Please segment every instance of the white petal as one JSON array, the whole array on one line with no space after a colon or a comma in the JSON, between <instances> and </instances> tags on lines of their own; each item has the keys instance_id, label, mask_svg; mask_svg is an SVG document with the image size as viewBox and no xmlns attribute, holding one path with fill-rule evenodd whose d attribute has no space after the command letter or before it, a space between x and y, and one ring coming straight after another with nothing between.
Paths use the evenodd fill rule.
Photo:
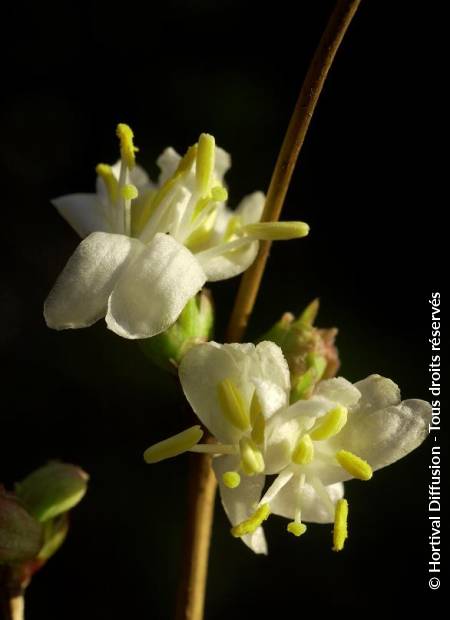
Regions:
<instances>
[{"instance_id":1,"label":"white petal","mask_svg":"<svg viewBox=\"0 0 450 620\"><path fill-rule=\"evenodd\" d=\"M228 279L237 276L246 270L254 261L258 252L259 246L259 241L251 241L242 248L223 254L210 257L205 256L204 261L199 254L200 261L209 281L218 281Z\"/></svg>"},{"instance_id":2,"label":"white petal","mask_svg":"<svg viewBox=\"0 0 450 620\"><path fill-rule=\"evenodd\" d=\"M111 228L106 218L104 209L96 194L79 193L59 197L51 201L60 214L83 239L92 232L111 232Z\"/></svg>"},{"instance_id":3,"label":"white petal","mask_svg":"<svg viewBox=\"0 0 450 620\"><path fill-rule=\"evenodd\" d=\"M216 179L221 183L223 182L223 178L231 166L231 157L228 152L223 149L219 147L216 147L215 152L215 166L214 171Z\"/></svg>"},{"instance_id":4,"label":"white petal","mask_svg":"<svg viewBox=\"0 0 450 620\"><path fill-rule=\"evenodd\" d=\"M328 508L310 484L306 483L303 488L300 496L301 518L302 522L321 523L332 523L335 515L331 515ZM271 502L271 509L272 513L289 519L294 519L297 506L297 502L299 483L299 477L294 475L294 478L284 487L281 490ZM326 490L333 504L344 496L344 485L340 482L335 484L327 486Z\"/></svg>"},{"instance_id":5,"label":"white petal","mask_svg":"<svg viewBox=\"0 0 450 620\"><path fill-rule=\"evenodd\" d=\"M168 179L172 176L179 164L181 159L180 155L171 147L167 147L160 155L157 160L157 164L161 171L159 176L158 183L160 186Z\"/></svg>"},{"instance_id":6,"label":"white petal","mask_svg":"<svg viewBox=\"0 0 450 620\"><path fill-rule=\"evenodd\" d=\"M255 347L253 344L229 344L221 345L211 342L192 348L184 358L179 369L180 380L187 399L200 419L213 435L222 442L235 444L242 435L241 431L231 426L222 413L217 394L217 385L225 379L231 379L241 392L247 404L250 405L254 390L255 379L264 381L269 379L284 392L286 402L289 389L289 373L286 362L280 348L272 342L264 342ZM266 403L262 394L263 401L261 404L265 407Z\"/></svg>"},{"instance_id":7,"label":"white petal","mask_svg":"<svg viewBox=\"0 0 450 620\"><path fill-rule=\"evenodd\" d=\"M396 406L392 405L381 409L361 408L352 413L347 424L338 436L343 449L349 450L367 461L371 466L375 470L390 464L405 456L421 444L428 435L431 416L431 405L423 400L406 400Z\"/></svg>"},{"instance_id":8,"label":"white petal","mask_svg":"<svg viewBox=\"0 0 450 620\"><path fill-rule=\"evenodd\" d=\"M309 430L317 418L322 416L333 407L333 403L321 397L305 400L301 400L279 411L270 418L266 427L266 442L265 461L267 474L277 473L291 463L291 455L302 433Z\"/></svg>"},{"instance_id":9,"label":"white petal","mask_svg":"<svg viewBox=\"0 0 450 620\"><path fill-rule=\"evenodd\" d=\"M290 375L287 362L280 347L273 342L263 341L258 344L255 352L259 362L259 368L255 366L254 374L249 375L251 380L255 386L256 391L262 410L263 414L267 419L277 411L287 406L289 401L290 385Z\"/></svg>"},{"instance_id":10,"label":"white petal","mask_svg":"<svg viewBox=\"0 0 450 620\"><path fill-rule=\"evenodd\" d=\"M249 403L252 396L252 387L247 378L247 370L255 351L255 346L251 344L229 344L221 345L214 342L209 342L192 348L184 357L179 368L179 375L183 390L191 406L201 421L218 440L224 443L236 444L243 433L231 425L222 413L217 394L217 385L225 379L231 379L242 392L245 398Z\"/></svg>"},{"instance_id":11,"label":"white petal","mask_svg":"<svg viewBox=\"0 0 450 620\"><path fill-rule=\"evenodd\" d=\"M219 484L221 499L224 509L233 527L251 516L260 499L264 485L265 479L264 475L246 476L242 474L240 485L234 489L227 488L223 483L221 475L227 471L235 471L239 464L239 458L226 456L227 457L218 457L213 460L213 467ZM253 533L242 537L243 542L257 554L267 554L267 547L262 527L258 527Z\"/></svg>"},{"instance_id":12,"label":"white petal","mask_svg":"<svg viewBox=\"0 0 450 620\"><path fill-rule=\"evenodd\" d=\"M175 322L189 299L193 297L202 287L206 279L203 271L191 252L168 235L158 233L126 270L114 288L109 300L106 318L109 329L121 336L133 339L150 337L162 332Z\"/></svg>"},{"instance_id":13,"label":"white petal","mask_svg":"<svg viewBox=\"0 0 450 620\"><path fill-rule=\"evenodd\" d=\"M393 405L399 404L401 399L400 390L398 386L391 380L376 374L373 374L365 379L355 383L355 387L361 392L361 399L359 406L362 410L371 409L378 409Z\"/></svg>"},{"instance_id":14,"label":"white petal","mask_svg":"<svg viewBox=\"0 0 450 620\"><path fill-rule=\"evenodd\" d=\"M322 396L331 401L347 407L352 407L359 401L361 394L359 390L343 377L338 377L321 381L317 386L314 392L314 396Z\"/></svg>"},{"instance_id":15,"label":"white petal","mask_svg":"<svg viewBox=\"0 0 450 620\"><path fill-rule=\"evenodd\" d=\"M255 192L243 198L236 210L235 214L240 216L242 225L252 224L260 221L264 209L265 197L264 193L260 192Z\"/></svg>"},{"instance_id":16,"label":"white petal","mask_svg":"<svg viewBox=\"0 0 450 620\"><path fill-rule=\"evenodd\" d=\"M144 247L140 241L125 236L100 232L94 232L81 242L69 260L56 282L45 303L44 314L48 326L57 329L76 328L89 326L105 315L108 298L123 269Z\"/></svg>"}]
</instances>

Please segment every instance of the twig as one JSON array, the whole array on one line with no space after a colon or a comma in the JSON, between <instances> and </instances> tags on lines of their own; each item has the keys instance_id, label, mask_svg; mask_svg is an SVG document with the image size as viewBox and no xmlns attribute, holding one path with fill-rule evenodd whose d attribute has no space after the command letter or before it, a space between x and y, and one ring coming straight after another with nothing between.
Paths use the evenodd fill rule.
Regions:
<instances>
[{"instance_id":1,"label":"twig","mask_svg":"<svg viewBox=\"0 0 450 620\"><path fill-rule=\"evenodd\" d=\"M289 125L271 180L263 216L263 221L275 221L279 218L295 165L326 77L334 59L336 52L357 9L361 0L338 0L312 61L304 82ZM176 618L180 620L202 620L207 573L209 544L212 526L215 491L217 484L210 465L210 457L203 455L194 455L195 461L191 470L189 495L190 499L185 554L185 568L179 594ZM239 342L243 336L254 305L270 249L270 242L263 242L256 260L243 276L227 331L226 342Z\"/></svg>"},{"instance_id":2,"label":"twig","mask_svg":"<svg viewBox=\"0 0 450 620\"><path fill-rule=\"evenodd\" d=\"M270 183L262 219L264 221L278 221L299 153L303 144L317 103L328 73L340 44L357 9L361 0L338 0L312 60L303 84L280 151ZM243 336L256 300L272 242L261 242L259 253L255 261L242 277L227 333L227 340L231 342L239 342Z\"/></svg>"}]
</instances>

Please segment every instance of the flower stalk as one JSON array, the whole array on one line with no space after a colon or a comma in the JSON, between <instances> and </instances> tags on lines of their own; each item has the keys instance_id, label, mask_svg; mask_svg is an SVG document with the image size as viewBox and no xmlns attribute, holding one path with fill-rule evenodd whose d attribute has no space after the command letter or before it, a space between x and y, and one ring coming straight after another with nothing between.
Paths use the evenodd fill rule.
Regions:
<instances>
[{"instance_id":1,"label":"flower stalk","mask_svg":"<svg viewBox=\"0 0 450 620\"><path fill-rule=\"evenodd\" d=\"M273 222L279 219L294 169L320 95L338 49L357 9L361 0L338 0L317 48L305 78L289 124L272 176L261 222ZM262 241L257 258L242 277L227 333L227 342L240 342L243 336L256 300L271 246L271 241Z\"/></svg>"},{"instance_id":2,"label":"flower stalk","mask_svg":"<svg viewBox=\"0 0 450 620\"><path fill-rule=\"evenodd\" d=\"M291 178L313 114L325 81L338 49L361 0L338 0L317 48L306 76L282 145L271 180L262 218L262 222L274 222L279 219ZM180 586L176 618L180 620L202 620L203 614L208 562L209 543L212 527L214 501L217 484L211 465L211 456L203 455L196 455L197 460L191 471L189 513L184 555L185 561L185 568ZM226 342L241 342L258 293L271 245L271 241L262 241L256 260L243 276L226 333Z\"/></svg>"}]
</instances>

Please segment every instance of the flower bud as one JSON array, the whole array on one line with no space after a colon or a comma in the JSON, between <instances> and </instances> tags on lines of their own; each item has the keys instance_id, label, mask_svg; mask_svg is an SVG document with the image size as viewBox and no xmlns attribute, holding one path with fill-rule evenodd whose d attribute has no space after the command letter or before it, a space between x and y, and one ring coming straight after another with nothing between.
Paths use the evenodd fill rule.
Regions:
<instances>
[{"instance_id":1,"label":"flower bud","mask_svg":"<svg viewBox=\"0 0 450 620\"><path fill-rule=\"evenodd\" d=\"M28 513L22 504L15 496L8 494L0 487L0 565L5 564L15 564L31 560L37 556L41 548L43 541L43 534L42 525Z\"/></svg>"},{"instance_id":2,"label":"flower bud","mask_svg":"<svg viewBox=\"0 0 450 620\"><path fill-rule=\"evenodd\" d=\"M57 462L52 462L34 471L21 482L16 485L16 495L23 503L31 515L41 522L51 519L73 508L82 498L85 494L87 489L88 475L79 467L69 464Z\"/></svg>"},{"instance_id":3,"label":"flower bud","mask_svg":"<svg viewBox=\"0 0 450 620\"><path fill-rule=\"evenodd\" d=\"M311 396L315 386L320 380L335 376L340 364L338 351L334 343L338 331L336 328L320 329L313 325L319 309L319 300L317 299L308 305L301 315L297 319L290 313L285 313L281 318L260 340L270 340L279 345L288 363L291 375L291 402Z\"/></svg>"},{"instance_id":4,"label":"flower bud","mask_svg":"<svg viewBox=\"0 0 450 620\"><path fill-rule=\"evenodd\" d=\"M53 556L63 543L68 533L69 527L69 518L67 513L63 513L55 518L48 520L43 524L44 534L44 540L43 545L39 553L38 558L39 562L45 562L52 556Z\"/></svg>"},{"instance_id":5,"label":"flower bud","mask_svg":"<svg viewBox=\"0 0 450 620\"><path fill-rule=\"evenodd\" d=\"M166 331L151 338L138 341L144 353L159 367L172 373L176 373L182 358L192 346L211 340L214 322L214 309L211 296L208 290L204 289L197 295L189 300L176 322Z\"/></svg>"}]
</instances>

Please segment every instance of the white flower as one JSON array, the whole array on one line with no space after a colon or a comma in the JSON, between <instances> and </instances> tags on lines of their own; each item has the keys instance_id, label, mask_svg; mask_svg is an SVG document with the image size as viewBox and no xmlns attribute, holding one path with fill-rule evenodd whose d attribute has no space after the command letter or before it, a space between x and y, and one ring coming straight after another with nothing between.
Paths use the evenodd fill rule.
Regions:
<instances>
[{"instance_id":1,"label":"white flower","mask_svg":"<svg viewBox=\"0 0 450 620\"><path fill-rule=\"evenodd\" d=\"M201 134L198 144L192 146L182 159L172 148L166 149L158 160L161 171L158 183L153 185L143 170L136 165L132 130L122 123L117 129L121 144L121 160L114 166L98 164L97 192L93 194L74 194L56 199L54 203L59 212L84 239L77 248L59 277L45 304L44 313L48 326L57 329L88 327L105 315L109 329L126 338L147 338L164 331L174 323L189 299L193 297L207 281L223 280L240 274L252 263L257 253L259 239L285 239L305 236L310 228L302 222L259 223L265 197L260 191L247 196L234 212L226 208L227 192L223 184L223 177L230 165L230 155L215 146L214 137Z\"/></svg>"},{"instance_id":2,"label":"white flower","mask_svg":"<svg viewBox=\"0 0 450 620\"><path fill-rule=\"evenodd\" d=\"M186 451L209 452L215 455L213 465L220 487L222 502L233 526L232 531L257 553L266 553L266 545L261 524L271 513L290 519L287 530L297 536L306 532L305 522L334 523L334 550L342 549L346 535L347 506L342 482L352 478L371 479L373 471L394 462L418 446L427 435L431 406L422 400L400 401L400 394L396 384L375 374L353 385L343 378L329 379L319 384L312 398L289 405L290 382L287 364L279 347L271 342L263 342L258 345L209 343L195 347L187 353L180 366L180 379L186 396L198 417L217 440L217 444L197 444L203 434L199 427L194 427L173 438L149 448L144 456L149 463ZM266 475L278 475L264 493Z\"/></svg>"}]
</instances>

